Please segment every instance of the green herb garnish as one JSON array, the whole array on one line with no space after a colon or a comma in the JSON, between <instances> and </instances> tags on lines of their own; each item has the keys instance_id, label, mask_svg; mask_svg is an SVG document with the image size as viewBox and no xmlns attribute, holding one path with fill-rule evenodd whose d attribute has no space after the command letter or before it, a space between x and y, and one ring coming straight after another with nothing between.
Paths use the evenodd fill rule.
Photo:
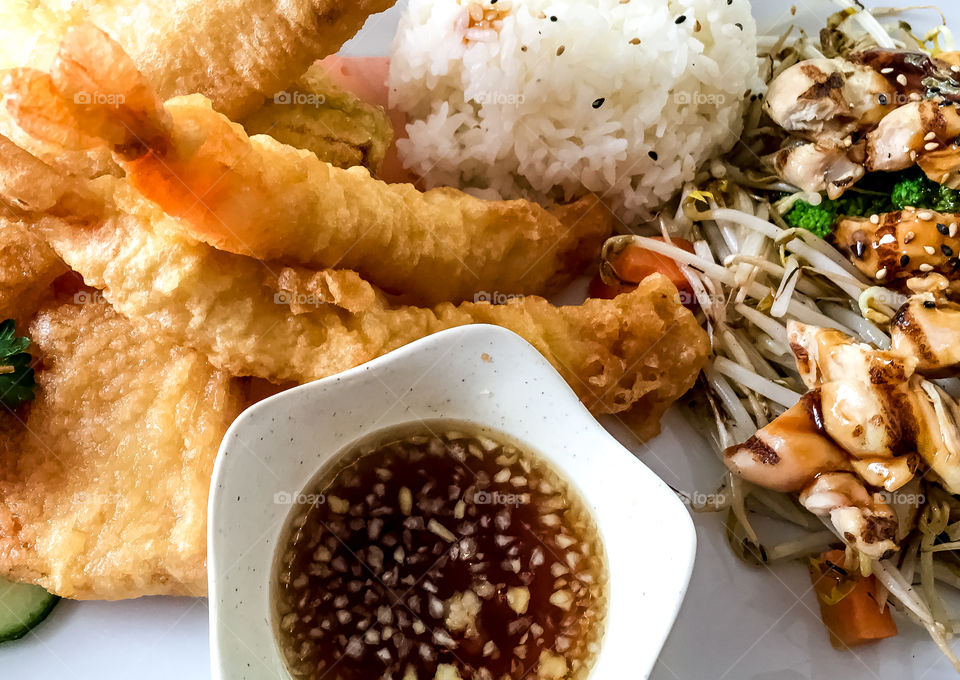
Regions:
<instances>
[{"instance_id":1,"label":"green herb garnish","mask_svg":"<svg viewBox=\"0 0 960 680\"><path fill-rule=\"evenodd\" d=\"M33 356L27 352L30 342L28 338L17 336L15 323L11 318L0 323L0 403L9 408L15 408L24 403L34 399L35 375L32 366Z\"/></svg>"}]
</instances>

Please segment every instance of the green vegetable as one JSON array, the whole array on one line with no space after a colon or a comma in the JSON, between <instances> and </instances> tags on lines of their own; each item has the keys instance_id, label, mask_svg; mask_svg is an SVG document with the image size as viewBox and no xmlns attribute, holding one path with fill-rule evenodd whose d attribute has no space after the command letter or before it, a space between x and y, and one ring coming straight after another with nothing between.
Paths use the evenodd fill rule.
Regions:
<instances>
[{"instance_id":1,"label":"green vegetable","mask_svg":"<svg viewBox=\"0 0 960 680\"><path fill-rule=\"evenodd\" d=\"M894 185L891 195L891 201L898 210L908 207L923 208L930 208L930 204L933 199L933 191L929 185L933 184L925 176L920 175L902 179Z\"/></svg>"},{"instance_id":2,"label":"green vegetable","mask_svg":"<svg viewBox=\"0 0 960 680\"><path fill-rule=\"evenodd\" d=\"M850 192L836 200L824 198L818 207L804 201L797 201L791 209L782 217L790 227L805 229L824 239L831 233L836 222L840 216L863 216L889 211L889 203L885 196L865 193Z\"/></svg>"},{"instance_id":3,"label":"green vegetable","mask_svg":"<svg viewBox=\"0 0 960 680\"><path fill-rule=\"evenodd\" d=\"M0 403L9 408L14 408L33 399L35 386L34 373L32 366L32 356L26 351L30 344L29 339L17 336L14 320L9 319L0 323Z\"/></svg>"},{"instance_id":4,"label":"green vegetable","mask_svg":"<svg viewBox=\"0 0 960 680\"><path fill-rule=\"evenodd\" d=\"M39 586L29 584L13 583L0 578L0 643L22 638L33 628L45 619L61 598L49 593Z\"/></svg>"},{"instance_id":5,"label":"green vegetable","mask_svg":"<svg viewBox=\"0 0 960 680\"><path fill-rule=\"evenodd\" d=\"M908 207L932 210L945 213L960 213L960 192L938 184L917 171L908 171L894 184L891 194L891 201L895 209L902 209Z\"/></svg>"},{"instance_id":6,"label":"green vegetable","mask_svg":"<svg viewBox=\"0 0 960 680\"><path fill-rule=\"evenodd\" d=\"M824 199L820 206L814 206L804 200L797 201L789 211L783 216L785 221L790 227L808 230L821 238L826 238L832 231L833 226L837 218L837 214L834 210L832 201Z\"/></svg>"},{"instance_id":7,"label":"green vegetable","mask_svg":"<svg viewBox=\"0 0 960 680\"><path fill-rule=\"evenodd\" d=\"M960 213L960 192L938 184L914 168L900 173L875 173L864 178L855 189L836 200L824 199L818 207L803 201L797 201L783 217L789 227L805 229L823 238L829 235L840 217L865 217L910 207L946 213Z\"/></svg>"}]
</instances>

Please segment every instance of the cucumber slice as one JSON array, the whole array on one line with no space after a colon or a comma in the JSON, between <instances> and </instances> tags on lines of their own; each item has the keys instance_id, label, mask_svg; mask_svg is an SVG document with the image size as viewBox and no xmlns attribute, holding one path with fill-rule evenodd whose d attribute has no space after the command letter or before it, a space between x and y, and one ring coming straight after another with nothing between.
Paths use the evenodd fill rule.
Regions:
<instances>
[{"instance_id":1,"label":"cucumber slice","mask_svg":"<svg viewBox=\"0 0 960 680\"><path fill-rule=\"evenodd\" d=\"M45 619L60 599L36 585L15 583L0 579L0 642L4 642L19 639Z\"/></svg>"}]
</instances>

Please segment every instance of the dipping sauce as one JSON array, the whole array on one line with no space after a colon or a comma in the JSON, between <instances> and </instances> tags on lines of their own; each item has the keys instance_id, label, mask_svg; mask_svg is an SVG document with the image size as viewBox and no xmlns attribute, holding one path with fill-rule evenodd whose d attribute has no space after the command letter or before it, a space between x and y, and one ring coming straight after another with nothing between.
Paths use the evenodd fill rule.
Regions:
<instances>
[{"instance_id":1,"label":"dipping sauce","mask_svg":"<svg viewBox=\"0 0 960 680\"><path fill-rule=\"evenodd\" d=\"M594 521L575 489L544 461L530 453L488 437L449 429L458 425L446 422L383 435L349 452L339 465L312 483L303 496L313 504L297 507L281 541L276 568L275 621L279 644L294 678L341 680L499 680L585 678L599 649L607 603L607 579L604 552Z\"/></svg>"}]
</instances>

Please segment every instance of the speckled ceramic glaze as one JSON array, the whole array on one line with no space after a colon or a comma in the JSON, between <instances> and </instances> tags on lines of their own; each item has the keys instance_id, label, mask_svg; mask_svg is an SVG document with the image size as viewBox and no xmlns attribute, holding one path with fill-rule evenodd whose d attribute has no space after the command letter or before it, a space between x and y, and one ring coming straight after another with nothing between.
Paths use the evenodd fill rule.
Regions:
<instances>
[{"instance_id":1,"label":"speckled ceramic glaze","mask_svg":"<svg viewBox=\"0 0 960 680\"><path fill-rule=\"evenodd\" d=\"M320 470L357 440L382 429L423 420L452 419L499 431L549 460L573 482L594 514L608 555L610 599L602 648L590 676L591 680L646 678L672 625L686 589L695 555L695 535L689 515L674 493L597 423L550 364L521 337L497 327L473 325L436 334L353 370L282 393L247 410L227 432L215 466L210 496L208 549L212 677L225 680L289 679L273 633L270 595L276 546L295 499Z\"/></svg>"}]
</instances>

